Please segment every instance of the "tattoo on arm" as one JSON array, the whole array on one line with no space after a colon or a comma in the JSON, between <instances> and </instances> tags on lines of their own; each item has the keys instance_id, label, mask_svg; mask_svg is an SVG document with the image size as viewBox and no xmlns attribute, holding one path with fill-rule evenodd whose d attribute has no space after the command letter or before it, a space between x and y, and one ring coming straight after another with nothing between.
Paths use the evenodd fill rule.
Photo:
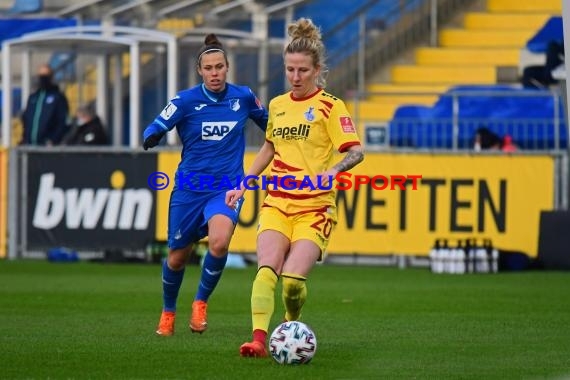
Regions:
<instances>
[{"instance_id":1,"label":"tattoo on arm","mask_svg":"<svg viewBox=\"0 0 570 380\"><path fill-rule=\"evenodd\" d=\"M363 160L364 156L362 151L353 150L349 150L345 156L342 161L335 165L334 168L340 172L348 171L354 167Z\"/></svg>"}]
</instances>

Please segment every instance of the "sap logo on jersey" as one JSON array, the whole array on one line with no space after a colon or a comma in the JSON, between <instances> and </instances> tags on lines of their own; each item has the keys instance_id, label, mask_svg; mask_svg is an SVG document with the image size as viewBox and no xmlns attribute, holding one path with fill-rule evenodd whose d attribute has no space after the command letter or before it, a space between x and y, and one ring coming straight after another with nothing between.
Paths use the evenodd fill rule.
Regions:
<instances>
[{"instance_id":1,"label":"sap logo on jersey","mask_svg":"<svg viewBox=\"0 0 570 380\"><path fill-rule=\"evenodd\" d=\"M212 140L217 141L221 140L228 134L232 131L237 124L237 121L222 121L218 122L202 122L202 140Z\"/></svg>"},{"instance_id":2,"label":"sap logo on jersey","mask_svg":"<svg viewBox=\"0 0 570 380\"><path fill-rule=\"evenodd\" d=\"M35 228L47 230L57 227L63 221L67 229L94 229L100 224L105 230L145 230L149 225L153 203L152 193L147 189L100 188L96 189L89 188L79 189L75 188L63 189L55 186L55 173L46 173L41 175L37 198L33 216L32 224Z\"/></svg>"}]
</instances>

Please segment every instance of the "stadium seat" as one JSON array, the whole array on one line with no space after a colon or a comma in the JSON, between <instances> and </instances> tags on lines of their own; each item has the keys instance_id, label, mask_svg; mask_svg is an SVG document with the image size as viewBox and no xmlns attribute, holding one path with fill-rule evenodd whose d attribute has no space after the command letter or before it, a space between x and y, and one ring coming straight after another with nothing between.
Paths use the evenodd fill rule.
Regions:
<instances>
[{"instance_id":1,"label":"stadium seat","mask_svg":"<svg viewBox=\"0 0 570 380\"><path fill-rule=\"evenodd\" d=\"M77 25L77 20L73 19L50 18L40 18L36 17L29 19L22 17L14 17L12 18L0 19L0 42L9 39L21 37L24 34L48 29L72 26Z\"/></svg>"},{"instance_id":2,"label":"stadium seat","mask_svg":"<svg viewBox=\"0 0 570 380\"><path fill-rule=\"evenodd\" d=\"M464 22L464 26L468 29L493 30L526 29L530 28L537 29L541 27L551 16L551 14L547 12L527 13L522 13L514 11L510 11L508 12L495 13L481 12L470 12L465 15Z\"/></svg>"},{"instance_id":3,"label":"stadium seat","mask_svg":"<svg viewBox=\"0 0 570 380\"><path fill-rule=\"evenodd\" d=\"M528 29L518 30L479 30L447 29L440 32L440 44L444 47L476 47L499 48L523 46L532 35L533 31Z\"/></svg>"},{"instance_id":4,"label":"stadium seat","mask_svg":"<svg viewBox=\"0 0 570 380\"><path fill-rule=\"evenodd\" d=\"M357 51L359 34L358 19L353 17L351 22L347 23L344 17L339 17L339 15L349 16L366 6L366 23L369 28L379 30L385 29L400 19L405 12L413 12L424 0L411 0L404 2L382 1L371 2L364 0L354 0L350 1L340 0L316 0L314 1L304 2L295 8L295 17L305 17L309 14L314 22L320 26L328 52L336 51L334 55L329 57L329 63L331 67L342 62L342 60ZM333 8L335 12L325 11Z\"/></svg>"},{"instance_id":5,"label":"stadium seat","mask_svg":"<svg viewBox=\"0 0 570 380\"><path fill-rule=\"evenodd\" d=\"M516 144L523 149L553 149L557 147L556 142L557 136L559 140L558 148L565 148L569 142L565 124L563 104L555 99L549 91L519 89L511 86L496 85L494 86L456 86L449 89L432 107L402 106L397 109L391 122L389 132L393 146L410 146L409 141L413 141L413 146L420 148L448 148L452 146L452 124L454 108L454 97L456 97L458 114L455 118L458 124L458 148L463 149L470 148L474 133L477 128L484 125L500 136L509 135L513 137Z\"/></svg>"},{"instance_id":6,"label":"stadium seat","mask_svg":"<svg viewBox=\"0 0 570 380\"><path fill-rule=\"evenodd\" d=\"M15 0L13 5L9 12L11 14L17 14L34 13L41 12L43 8L43 0Z\"/></svg>"},{"instance_id":7,"label":"stadium seat","mask_svg":"<svg viewBox=\"0 0 570 380\"><path fill-rule=\"evenodd\" d=\"M563 24L561 15L560 16L552 17L526 42L526 48L533 53L544 53L547 51L548 45L552 40L558 43L563 43Z\"/></svg>"},{"instance_id":8,"label":"stadium seat","mask_svg":"<svg viewBox=\"0 0 570 380\"><path fill-rule=\"evenodd\" d=\"M418 65L425 66L469 66L473 65L490 66L496 65L511 66L517 66L520 59L520 53L519 49L513 47L500 49L500 53L495 49L477 47L473 48L466 47L454 48L444 48L423 47L415 49L415 60Z\"/></svg>"},{"instance_id":9,"label":"stadium seat","mask_svg":"<svg viewBox=\"0 0 570 380\"><path fill-rule=\"evenodd\" d=\"M524 13L528 13L547 12L555 14L562 14L562 1L558 0L523 1L519 0L487 0L487 9L491 12L512 12L512 11Z\"/></svg>"},{"instance_id":10,"label":"stadium seat","mask_svg":"<svg viewBox=\"0 0 570 380\"><path fill-rule=\"evenodd\" d=\"M434 84L438 85L447 84L449 85L465 83L476 84L492 84L496 83L496 73L494 67L488 66L473 66L468 68L462 67L431 66L409 65L400 65L392 68L392 83L425 84Z\"/></svg>"},{"instance_id":11,"label":"stadium seat","mask_svg":"<svg viewBox=\"0 0 570 380\"><path fill-rule=\"evenodd\" d=\"M561 13L561 2L557 0L546 0L538 2L522 2L518 0L485 0L485 9L470 10L465 12L462 25L455 24L451 27L443 27L438 34L438 46L422 46L414 49L413 62L399 63L388 69L387 83L381 85L410 89L410 96L417 92L441 94L452 86L475 85L474 91L485 89L492 91L500 90L502 87L493 87L500 83L518 84L520 76L519 69L524 46L543 25L553 16ZM448 95L435 101L427 97L425 102L418 102L416 97L409 96L410 102L404 97L394 98L401 100L400 106L422 104L428 106L428 99L433 105L431 112L433 117L450 117L451 97ZM480 99L461 99L461 116L474 117L480 110L485 113L486 107L500 108L497 113L517 113L511 105L498 107ZM370 93L369 100L381 103L383 98L371 93L384 91L375 88L377 84L367 86ZM556 30L557 26L554 22L546 30ZM472 131L476 126L468 125L467 131ZM501 104L507 100L500 100L494 99ZM421 86L420 90L413 89ZM398 114L396 110L394 119Z\"/></svg>"}]
</instances>

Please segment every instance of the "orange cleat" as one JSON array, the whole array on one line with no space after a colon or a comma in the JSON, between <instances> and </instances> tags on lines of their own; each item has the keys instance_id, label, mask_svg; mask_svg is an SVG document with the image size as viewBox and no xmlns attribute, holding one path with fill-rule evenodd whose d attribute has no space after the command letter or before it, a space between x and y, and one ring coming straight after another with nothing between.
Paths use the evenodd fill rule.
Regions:
<instances>
[{"instance_id":1,"label":"orange cleat","mask_svg":"<svg viewBox=\"0 0 570 380\"><path fill-rule=\"evenodd\" d=\"M268 355L266 348L264 343L253 340L255 341L244 343L240 348L240 356L245 357L267 357Z\"/></svg>"},{"instance_id":2,"label":"orange cleat","mask_svg":"<svg viewBox=\"0 0 570 380\"><path fill-rule=\"evenodd\" d=\"M163 311L161 315L158 327L155 333L160 336L170 336L174 334L175 312Z\"/></svg>"},{"instance_id":3,"label":"orange cleat","mask_svg":"<svg viewBox=\"0 0 570 380\"><path fill-rule=\"evenodd\" d=\"M189 325L192 332L203 333L207 328L207 303L203 301L199 300L193 302L192 307L192 313Z\"/></svg>"}]
</instances>

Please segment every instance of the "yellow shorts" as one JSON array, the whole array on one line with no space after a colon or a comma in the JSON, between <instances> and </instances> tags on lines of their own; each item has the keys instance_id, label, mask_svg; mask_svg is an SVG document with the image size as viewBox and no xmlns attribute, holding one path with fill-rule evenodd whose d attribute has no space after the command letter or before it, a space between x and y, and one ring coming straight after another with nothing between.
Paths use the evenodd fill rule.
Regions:
<instances>
[{"instance_id":1,"label":"yellow shorts","mask_svg":"<svg viewBox=\"0 0 570 380\"><path fill-rule=\"evenodd\" d=\"M336 224L336 209L332 206L326 209L288 215L274 207L266 206L261 208L259 216L258 234L266 230L274 230L280 232L286 236L292 243L299 240L304 239L314 242L321 249L321 256L319 261L324 260L326 253L326 249L330 240L330 236Z\"/></svg>"}]
</instances>

